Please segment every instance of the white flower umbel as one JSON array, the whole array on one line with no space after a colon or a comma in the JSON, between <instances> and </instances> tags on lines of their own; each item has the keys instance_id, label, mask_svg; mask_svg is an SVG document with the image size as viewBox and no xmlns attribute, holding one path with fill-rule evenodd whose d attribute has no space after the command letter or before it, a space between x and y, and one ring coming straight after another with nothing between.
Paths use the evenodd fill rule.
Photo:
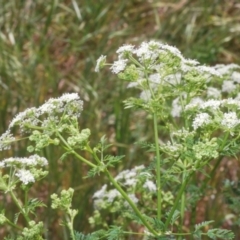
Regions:
<instances>
[{"instance_id":1,"label":"white flower umbel","mask_svg":"<svg viewBox=\"0 0 240 240\"><path fill-rule=\"evenodd\" d=\"M21 169L19 170L18 170L16 174L15 174L23 184L27 185L27 184L35 182L34 176L33 175L29 170Z\"/></svg>"},{"instance_id":2,"label":"white flower umbel","mask_svg":"<svg viewBox=\"0 0 240 240\"><path fill-rule=\"evenodd\" d=\"M48 165L48 163L47 159L36 154L28 157L12 157L5 159L1 162L2 167L10 167L21 168L32 167L36 167L38 166L43 167Z\"/></svg>"},{"instance_id":3,"label":"white flower umbel","mask_svg":"<svg viewBox=\"0 0 240 240\"><path fill-rule=\"evenodd\" d=\"M176 85L180 84L181 83L181 79L182 77L181 73L175 73L177 74L172 74L167 76L164 78L164 82L175 86Z\"/></svg>"},{"instance_id":4,"label":"white flower umbel","mask_svg":"<svg viewBox=\"0 0 240 240\"><path fill-rule=\"evenodd\" d=\"M104 197L106 194L107 190L105 189L107 189L107 185L105 184L104 184L101 189L94 193L93 198L100 199L104 198Z\"/></svg>"},{"instance_id":5,"label":"white flower umbel","mask_svg":"<svg viewBox=\"0 0 240 240\"><path fill-rule=\"evenodd\" d=\"M96 67L95 68L95 72L99 72L100 69L105 65L106 61L106 56L102 55L97 59Z\"/></svg>"},{"instance_id":6,"label":"white flower umbel","mask_svg":"<svg viewBox=\"0 0 240 240\"><path fill-rule=\"evenodd\" d=\"M240 73L238 72L233 72L232 76L232 80L237 83L240 83Z\"/></svg>"},{"instance_id":7,"label":"white flower umbel","mask_svg":"<svg viewBox=\"0 0 240 240\"><path fill-rule=\"evenodd\" d=\"M38 126L44 122L53 122L53 120L56 124L58 120L59 122L59 114L63 114L67 115L67 114L72 117L79 117L82 111L83 107L83 103L77 93L67 93L60 96L62 97L56 98L51 98L41 106L38 108L30 108L20 113L13 119L9 125L9 129L10 129L17 125L20 127L21 131L28 131L30 127L31 128L37 126ZM42 115L45 115L44 121L39 119Z\"/></svg>"},{"instance_id":8,"label":"white flower umbel","mask_svg":"<svg viewBox=\"0 0 240 240\"><path fill-rule=\"evenodd\" d=\"M7 131L0 136L0 151L5 150L6 150L10 149L11 143L15 141L15 137L13 137L13 136L8 129Z\"/></svg>"},{"instance_id":9,"label":"white flower umbel","mask_svg":"<svg viewBox=\"0 0 240 240\"><path fill-rule=\"evenodd\" d=\"M193 98L190 103L185 106L185 110L190 110L194 108L198 108L200 107L203 102L204 104L204 100L202 98L198 97L194 98Z\"/></svg>"},{"instance_id":10,"label":"white flower umbel","mask_svg":"<svg viewBox=\"0 0 240 240\"><path fill-rule=\"evenodd\" d=\"M203 126L206 125L211 122L211 119L209 114L205 113L199 113L199 115L198 113L193 121L193 124L192 125L194 130L198 129L198 128Z\"/></svg>"},{"instance_id":11,"label":"white flower umbel","mask_svg":"<svg viewBox=\"0 0 240 240\"><path fill-rule=\"evenodd\" d=\"M221 125L225 128L229 129L233 128L240 123L240 121L237 116L236 112L231 112L227 113L224 113L223 118L221 122Z\"/></svg>"},{"instance_id":12,"label":"white flower umbel","mask_svg":"<svg viewBox=\"0 0 240 240\"><path fill-rule=\"evenodd\" d=\"M119 48L116 52L118 55L119 59L123 59L129 55L127 54L132 54L134 51L134 46L129 44L130 45L124 45Z\"/></svg>"},{"instance_id":13,"label":"white flower umbel","mask_svg":"<svg viewBox=\"0 0 240 240\"><path fill-rule=\"evenodd\" d=\"M29 108L22 112L21 112L15 116L15 118L10 122L9 127L10 128L14 127L15 125L19 125L22 130L23 130L25 124L28 124L34 126L38 124L39 123L38 116L39 118L39 113L37 112L37 108L33 107L34 108Z\"/></svg>"},{"instance_id":14,"label":"white flower umbel","mask_svg":"<svg viewBox=\"0 0 240 240\"><path fill-rule=\"evenodd\" d=\"M236 88L236 86L233 81L227 80L223 82L222 88L222 92L226 92L229 93L233 92Z\"/></svg>"},{"instance_id":15,"label":"white flower umbel","mask_svg":"<svg viewBox=\"0 0 240 240\"><path fill-rule=\"evenodd\" d=\"M77 93L65 93L67 94L63 94L61 97L57 98L51 98L45 103L37 109L37 112L40 114L38 115L47 114L51 116L55 115L57 113L62 113L65 111L66 114L72 114L70 115L79 117L81 112L82 112L83 107L83 103Z\"/></svg>"},{"instance_id":16,"label":"white flower umbel","mask_svg":"<svg viewBox=\"0 0 240 240\"><path fill-rule=\"evenodd\" d=\"M126 65L128 60L126 59L120 59L116 61L115 60L112 66L109 68L111 69L113 73L117 74L125 69Z\"/></svg>"},{"instance_id":17,"label":"white flower umbel","mask_svg":"<svg viewBox=\"0 0 240 240\"><path fill-rule=\"evenodd\" d=\"M109 202L113 202L115 198L120 197L121 197L120 193L115 189L110 190L106 195L108 203Z\"/></svg>"},{"instance_id":18,"label":"white flower umbel","mask_svg":"<svg viewBox=\"0 0 240 240\"><path fill-rule=\"evenodd\" d=\"M207 97L210 98L218 99L221 98L221 91L220 91L216 88L212 87L208 87L207 90Z\"/></svg>"},{"instance_id":19,"label":"white flower umbel","mask_svg":"<svg viewBox=\"0 0 240 240\"><path fill-rule=\"evenodd\" d=\"M222 74L218 71L212 67L206 66L197 66L196 68L199 72L204 73L211 74L209 75L214 75L220 77Z\"/></svg>"},{"instance_id":20,"label":"white flower umbel","mask_svg":"<svg viewBox=\"0 0 240 240\"><path fill-rule=\"evenodd\" d=\"M145 90L140 93L140 98L144 100L146 102L150 101L151 97L152 94L151 94L150 90Z\"/></svg>"},{"instance_id":21,"label":"white flower umbel","mask_svg":"<svg viewBox=\"0 0 240 240\"><path fill-rule=\"evenodd\" d=\"M235 69L240 69L240 66L236 64L230 64L226 65L222 64L218 64L214 66L215 69L223 75L225 74L229 74L231 72Z\"/></svg>"},{"instance_id":22,"label":"white flower umbel","mask_svg":"<svg viewBox=\"0 0 240 240\"><path fill-rule=\"evenodd\" d=\"M160 43L153 41L149 41L151 42L144 42L141 44L139 48L135 49L134 53L136 54L139 59L140 62L142 63L149 60L153 61L159 57L159 53L160 51L159 47L162 45Z\"/></svg>"},{"instance_id":23,"label":"white flower umbel","mask_svg":"<svg viewBox=\"0 0 240 240\"><path fill-rule=\"evenodd\" d=\"M155 183L153 181L149 180L148 180L144 183L143 187L147 189L151 192L156 192L157 188Z\"/></svg>"},{"instance_id":24,"label":"white flower umbel","mask_svg":"<svg viewBox=\"0 0 240 240\"><path fill-rule=\"evenodd\" d=\"M177 98L173 100L172 104L172 108L171 113L172 117L180 117L182 110L182 108L180 104L179 103L179 98Z\"/></svg>"},{"instance_id":25,"label":"white flower umbel","mask_svg":"<svg viewBox=\"0 0 240 240\"><path fill-rule=\"evenodd\" d=\"M205 102L200 105L200 109L204 109L208 108L216 110L219 109L220 106L222 102L221 100L209 99L211 100L209 100Z\"/></svg>"}]
</instances>

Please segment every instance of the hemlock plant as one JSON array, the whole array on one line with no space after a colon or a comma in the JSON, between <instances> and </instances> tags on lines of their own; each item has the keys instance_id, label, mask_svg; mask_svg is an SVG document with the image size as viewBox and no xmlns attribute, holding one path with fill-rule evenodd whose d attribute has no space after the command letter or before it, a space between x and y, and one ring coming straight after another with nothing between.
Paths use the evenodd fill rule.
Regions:
<instances>
[{"instance_id":1,"label":"hemlock plant","mask_svg":"<svg viewBox=\"0 0 240 240\"><path fill-rule=\"evenodd\" d=\"M111 64L107 62L107 57L103 55L97 60L95 71L99 72L102 67L109 66L111 71L122 81L127 82L127 88L135 88L139 90L139 95L125 100L125 107L144 110L151 121L154 131L154 138L152 142L138 144L147 150L153 152L154 156L150 165L141 165L130 169L126 169L114 176L111 173L110 168L120 161L125 161L124 156L113 156L104 154L109 146L105 137L101 138L98 146L91 146L90 129L81 129L78 123L83 107L83 103L77 93L68 93L58 98L50 99L38 108L30 108L19 114L10 122L9 127L0 138L0 150L7 150L16 140L20 142L21 138L13 136L12 129L18 127L23 139L28 138L31 144L26 146L28 151L35 154L25 158L14 157L2 160L0 166L3 170L0 179L0 188L3 193L11 196L19 211L18 216L23 215L26 225L25 229L18 225L18 218L14 221L6 217L3 210L0 216L0 224L7 224L20 231L16 239L43 239L43 222L35 223L33 214L37 208L45 205L37 200L28 199L28 192L35 182L40 180L47 175L47 159L36 154L51 144L63 148L65 152L62 157L66 159L71 154L90 167L88 177L93 177L97 174L104 174L109 181L93 195L94 213L89 219L90 224L102 229L86 235L73 229L74 218L78 211L71 208L71 200L74 193L74 189L62 190L60 198L56 194L52 194L52 208L64 211L64 222L69 229L69 236L73 239L127 239L128 235L133 236L137 239L182 239L189 238L200 239L204 236L214 239L234 239L234 235L230 230L206 227L212 224L212 220L200 223L188 230L184 227L184 218L186 209L196 207L197 202L204 193L209 180L213 178L219 164L224 157L236 157L240 148L240 102L239 87L240 79L239 66L235 64L225 65L220 64L212 67L201 65L195 60L185 59L177 48L154 41L144 42L138 47L131 45L124 45L117 50L118 59ZM197 172L202 172L207 175L204 181L197 186L195 191L188 190ZM20 186L25 193L25 200L21 201L14 190ZM113 217L113 225L109 226L105 218L107 213ZM87 151L92 157L87 159L81 155L81 151ZM131 229L131 222L136 223L138 231ZM164 138L161 134L160 126L164 131Z\"/></svg>"}]
</instances>

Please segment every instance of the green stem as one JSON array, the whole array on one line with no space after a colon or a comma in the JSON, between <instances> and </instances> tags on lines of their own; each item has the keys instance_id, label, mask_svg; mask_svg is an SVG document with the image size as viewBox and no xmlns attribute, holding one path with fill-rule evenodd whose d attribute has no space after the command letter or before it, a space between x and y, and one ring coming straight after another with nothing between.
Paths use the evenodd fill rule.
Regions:
<instances>
[{"instance_id":1,"label":"green stem","mask_svg":"<svg viewBox=\"0 0 240 240\"><path fill-rule=\"evenodd\" d=\"M147 228L154 236L158 236L158 234L150 225L146 220L142 214L141 213L136 206L125 192L121 187L111 175L107 169L104 170L104 171L107 176L116 189L118 190L123 197L129 204L139 218L142 222Z\"/></svg>"},{"instance_id":2,"label":"green stem","mask_svg":"<svg viewBox=\"0 0 240 240\"><path fill-rule=\"evenodd\" d=\"M27 223L27 226L29 226L29 224L30 220L28 216L25 212L21 205L21 204L16 197L14 193L10 190L9 192L14 202L17 206L25 219Z\"/></svg>"},{"instance_id":3,"label":"green stem","mask_svg":"<svg viewBox=\"0 0 240 240\"><path fill-rule=\"evenodd\" d=\"M157 167L156 171L157 177L157 216L160 221L161 219L161 207L162 203L161 188L161 171L160 154L159 147L158 132L157 121L157 117L155 113L154 113L153 117L154 123L154 133L155 139L156 153Z\"/></svg>"},{"instance_id":4,"label":"green stem","mask_svg":"<svg viewBox=\"0 0 240 240\"><path fill-rule=\"evenodd\" d=\"M6 223L12 227L13 227L21 231L24 229L22 228L17 225L13 223L9 220L7 218Z\"/></svg>"},{"instance_id":5,"label":"green stem","mask_svg":"<svg viewBox=\"0 0 240 240\"><path fill-rule=\"evenodd\" d=\"M185 191L184 191L181 197L181 201L180 214L181 218L180 225L180 229L182 232L182 229L184 221L185 205L185 200L186 198ZM182 178L182 183L186 177L186 169L185 167ZM184 161L184 164L186 168L186 161Z\"/></svg>"},{"instance_id":6,"label":"green stem","mask_svg":"<svg viewBox=\"0 0 240 240\"><path fill-rule=\"evenodd\" d=\"M106 174L110 181L114 186L120 193L123 197L129 204L132 208L136 214L143 223L153 235L157 236L158 234L149 224L145 219L144 217L133 202L132 201L126 193L112 176L109 171L105 168L104 171L105 175ZM93 154L94 159L98 162L96 163L102 164L101 161L96 154L90 147L88 144L87 149L88 151Z\"/></svg>"},{"instance_id":7,"label":"green stem","mask_svg":"<svg viewBox=\"0 0 240 240\"><path fill-rule=\"evenodd\" d=\"M79 159L88 165L94 168L94 167L98 167L97 166L86 159L84 158L80 155L75 152L73 148L72 149L70 145L69 147L69 145L61 135L62 134L56 133L57 135L61 140L67 148L69 150L70 150L73 155L74 155Z\"/></svg>"},{"instance_id":8,"label":"green stem","mask_svg":"<svg viewBox=\"0 0 240 240\"><path fill-rule=\"evenodd\" d=\"M73 227L74 217L70 216L72 215L70 214L69 213L70 217L66 216L67 220L68 223L70 223L66 225L68 226L70 232L71 238L71 239L75 240L75 237Z\"/></svg>"},{"instance_id":9,"label":"green stem","mask_svg":"<svg viewBox=\"0 0 240 240\"><path fill-rule=\"evenodd\" d=\"M169 214L165 224L165 228L167 229L169 225L173 215L178 206L180 200L185 190L187 184L192 175L191 173L185 180L181 186L180 191L179 189L178 194L176 198L173 206Z\"/></svg>"}]
</instances>

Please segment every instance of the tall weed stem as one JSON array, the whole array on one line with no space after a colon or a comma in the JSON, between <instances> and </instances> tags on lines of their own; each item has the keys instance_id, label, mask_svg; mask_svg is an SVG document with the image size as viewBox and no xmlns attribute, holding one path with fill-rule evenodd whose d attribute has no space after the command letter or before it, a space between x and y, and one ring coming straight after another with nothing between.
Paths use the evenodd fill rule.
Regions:
<instances>
[{"instance_id":1,"label":"tall weed stem","mask_svg":"<svg viewBox=\"0 0 240 240\"><path fill-rule=\"evenodd\" d=\"M154 134L155 138L156 154L157 167L156 171L157 175L157 216L160 221L161 219L161 207L162 203L161 188L161 165L160 160L161 162L159 148L158 131L157 120L157 116L155 112L153 116L154 122Z\"/></svg>"}]
</instances>

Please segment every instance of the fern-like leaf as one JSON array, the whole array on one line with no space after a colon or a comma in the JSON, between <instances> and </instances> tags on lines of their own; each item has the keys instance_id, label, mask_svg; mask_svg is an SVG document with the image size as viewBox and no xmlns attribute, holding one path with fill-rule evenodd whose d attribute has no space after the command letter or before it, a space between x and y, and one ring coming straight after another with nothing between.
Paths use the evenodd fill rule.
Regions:
<instances>
[{"instance_id":1,"label":"fern-like leaf","mask_svg":"<svg viewBox=\"0 0 240 240\"><path fill-rule=\"evenodd\" d=\"M217 229L212 229L208 230L207 235L209 237L212 239L216 240L217 239L230 240L234 239L235 236L233 232L229 230L223 229L219 229L215 228Z\"/></svg>"},{"instance_id":2,"label":"fern-like leaf","mask_svg":"<svg viewBox=\"0 0 240 240\"><path fill-rule=\"evenodd\" d=\"M107 239L110 240L116 240L120 239L123 235L123 231L122 231L121 227L113 226L111 226L107 233Z\"/></svg>"}]
</instances>

